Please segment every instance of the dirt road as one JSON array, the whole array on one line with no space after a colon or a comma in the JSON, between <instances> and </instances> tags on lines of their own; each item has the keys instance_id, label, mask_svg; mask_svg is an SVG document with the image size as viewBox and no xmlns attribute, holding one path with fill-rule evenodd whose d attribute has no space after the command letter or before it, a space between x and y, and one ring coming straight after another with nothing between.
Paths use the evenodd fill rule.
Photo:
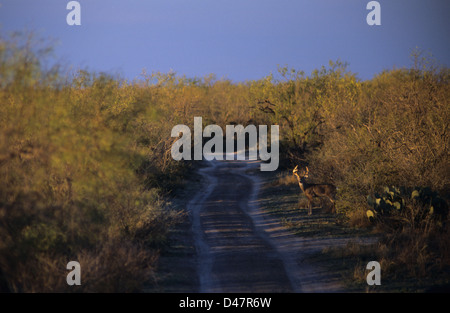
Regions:
<instances>
[{"instance_id":1,"label":"dirt road","mask_svg":"<svg viewBox=\"0 0 450 313\"><path fill-rule=\"evenodd\" d=\"M215 161L206 162L210 166L199 169L205 181L204 188L197 193L187 205L192 217L193 234L197 252L197 262L200 292L334 292L342 290L337 278L304 261L305 254L314 249L320 249L322 245L327 245L331 242L316 241L295 236L286 229L272 216L261 211L258 205L258 193L261 182L257 175L260 169L259 162L253 161Z\"/></svg>"}]
</instances>

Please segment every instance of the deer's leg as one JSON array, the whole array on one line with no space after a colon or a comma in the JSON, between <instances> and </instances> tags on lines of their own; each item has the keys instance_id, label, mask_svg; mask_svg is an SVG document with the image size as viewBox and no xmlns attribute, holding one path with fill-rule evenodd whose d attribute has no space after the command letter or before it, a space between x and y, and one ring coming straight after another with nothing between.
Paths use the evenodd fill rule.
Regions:
<instances>
[{"instance_id":1,"label":"deer's leg","mask_svg":"<svg viewBox=\"0 0 450 313\"><path fill-rule=\"evenodd\" d=\"M312 199L313 201L312 197L307 197L308 199L308 215L312 215L312 201L313 203Z\"/></svg>"},{"instance_id":2,"label":"deer's leg","mask_svg":"<svg viewBox=\"0 0 450 313\"><path fill-rule=\"evenodd\" d=\"M330 200L332 204L331 214L332 212L334 215L335 211L335 199L334 201L332 197L328 197Z\"/></svg>"},{"instance_id":3,"label":"deer's leg","mask_svg":"<svg viewBox=\"0 0 450 313\"><path fill-rule=\"evenodd\" d=\"M299 196L298 199L297 205L297 209L298 209L302 208L301 203L302 197Z\"/></svg>"}]
</instances>

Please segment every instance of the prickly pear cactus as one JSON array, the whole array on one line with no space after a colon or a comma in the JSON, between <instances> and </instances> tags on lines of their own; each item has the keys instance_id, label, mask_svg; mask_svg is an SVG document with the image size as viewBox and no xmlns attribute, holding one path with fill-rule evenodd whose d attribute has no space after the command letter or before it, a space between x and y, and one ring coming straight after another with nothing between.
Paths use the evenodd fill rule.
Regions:
<instances>
[{"instance_id":1,"label":"prickly pear cactus","mask_svg":"<svg viewBox=\"0 0 450 313\"><path fill-rule=\"evenodd\" d=\"M385 187L381 194L376 193L367 197L369 208L366 212L367 217L372 221L384 217L389 217L401 213L405 208L405 201L408 197L408 193L404 191L400 191L399 188L393 187ZM410 194L410 199L409 204L418 205L422 208L422 212L417 217L418 219L422 219L429 215L439 221L445 221L449 212L447 202L439 196L437 192L432 191L428 186L424 188L415 188Z\"/></svg>"},{"instance_id":2,"label":"prickly pear cactus","mask_svg":"<svg viewBox=\"0 0 450 313\"><path fill-rule=\"evenodd\" d=\"M405 202L401 195L401 193L399 189L393 186L391 187L385 187L383 192L381 195L377 193L373 196L369 195L367 199L370 208L366 212L366 214L369 219L376 219L379 215L385 216L399 213L405 206Z\"/></svg>"},{"instance_id":3,"label":"prickly pear cactus","mask_svg":"<svg viewBox=\"0 0 450 313\"><path fill-rule=\"evenodd\" d=\"M439 221L445 221L446 218L449 212L448 206L446 201L442 198L441 198L437 192L433 191L428 187L423 188L418 188L414 189L411 193L411 200L417 204L421 204L424 209L423 215L429 214Z\"/></svg>"}]
</instances>

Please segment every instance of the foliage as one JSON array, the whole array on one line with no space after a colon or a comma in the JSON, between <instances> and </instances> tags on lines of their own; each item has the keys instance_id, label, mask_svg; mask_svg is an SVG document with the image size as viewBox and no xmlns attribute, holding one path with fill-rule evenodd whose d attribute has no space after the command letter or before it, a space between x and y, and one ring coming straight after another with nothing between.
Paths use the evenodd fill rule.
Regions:
<instances>
[{"instance_id":1,"label":"foliage","mask_svg":"<svg viewBox=\"0 0 450 313\"><path fill-rule=\"evenodd\" d=\"M142 101L143 94L139 87L105 74L96 74L80 71L70 80L58 74L46 71L41 65L42 56L29 45L29 38L25 38L25 43L2 41L0 52L0 104L0 232L0 279L9 291L61 291L68 285L58 283L66 263L80 255L89 255L89 260L82 269L87 273L94 270L88 267L103 262L104 267L140 278L129 287L134 290L141 284L149 280L155 266L157 249L164 242L169 229L182 215L173 211L162 194L177 180L163 178L181 171L183 166L160 158L168 144L161 132L151 132L152 128L158 125L155 110ZM152 255L145 266L137 259L125 261L120 268L112 266L115 257L101 258L106 245L119 260L122 252L129 258L136 258L140 255ZM97 291L115 291L106 285L98 285ZM151 177L159 183L145 183ZM145 162L151 162L152 166L144 167Z\"/></svg>"}]
</instances>

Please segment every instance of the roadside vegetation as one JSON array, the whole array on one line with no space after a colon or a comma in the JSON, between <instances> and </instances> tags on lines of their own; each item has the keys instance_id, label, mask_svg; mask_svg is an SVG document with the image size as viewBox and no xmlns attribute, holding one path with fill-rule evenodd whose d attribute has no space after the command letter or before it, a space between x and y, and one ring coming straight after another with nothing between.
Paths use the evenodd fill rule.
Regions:
<instances>
[{"instance_id":1,"label":"roadside vegetation","mask_svg":"<svg viewBox=\"0 0 450 313\"><path fill-rule=\"evenodd\" d=\"M112 75L81 70L70 74L57 65L52 66L51 49L34 36L1 37L0 42L0 285L1 291L23 292L50 291L127 292L138 291L154 279L158 270L160 251L169 245L168 236L173 227L188 217L182 206L173 204L175 196L184 189L192 164L173 160L169 151L175 138L170 137L172 127L180 123L193 127L193 116L202 116L204 125L216 124L222 127L231 124L280 125L281 151L281 171L289 171L296 165L309 166L314 180L332 183L338 187L337 217L327 221L331 233L336 222L351 228L371 229L381 236L378 253L384 271L393 275L420 279L437 275L448 283L450 279L450 233L448 219L450 166L449 162L450 70L436 65L418 51L413 51L411 67L384 71L368 81L361 81L339 60L308 74L286 67L259 80L238 83L209 76L201 78L190 78L171 73L143 73L141 77L131 82ZM66 263L71 260L82 262L83 284L74 288L66 285ZM395 191L396 200L386 198L386 188ZM296 181L286 183L298 193Z\"/></svg>"}]
</instances>

